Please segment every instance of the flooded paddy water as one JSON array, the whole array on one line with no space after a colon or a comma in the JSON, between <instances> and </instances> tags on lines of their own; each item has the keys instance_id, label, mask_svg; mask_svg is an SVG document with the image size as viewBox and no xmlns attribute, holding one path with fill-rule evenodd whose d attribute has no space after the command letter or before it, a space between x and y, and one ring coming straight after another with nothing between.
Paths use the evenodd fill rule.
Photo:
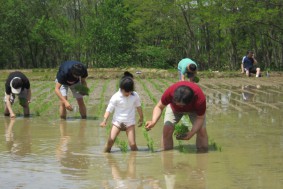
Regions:
<instances>
[{"instance_id":1,"label":"flooded paddy water","mask_svg":"<svg viewBox=\"0 0 283 189\"><path fill-rule=\"evenodd\" d=\"M139 151L122 153L117 144L113 148L113 152L109 154L102 153L105 142L108 136L106 128L99 127L106 106L111 96L117 89L117 80L87 80L91 91L89 96L85 98L89 116L87 120L79 120L78 108L73 99L69 96L74 107L74 112L68 112L68 119L64 121L59 120L58 109L59 102L53 91L54 81L37 81L32 83L33 101L30 105L32 115L31 118L22 118L22 111L17 102L14 106L15 112L19 114L15 121L1 116L0 143L0 188L131 188L166 188L217 189L236 188L282 188L283 184L283 90L283 77L272 77L268 78L235 78L201 79L199 85L203 90L207 99L207 127L210 143L210 151L205 154L197 154L195 148L195 136L192 140L181 143L187 151L181 153L178 141L174 141L175 150L163 152L159 150L162 128L162 119L148 134L153 139L154 153L148 149L142 128L136 128L136 138ZM162 92L175 81L171 79L136 79L136 89L142 100L146 120L150 119L152 110L155 104L160 99ZM120 140L126 140L125 133L119 135ZM4 91L3 86L0 90Z\"/></svg>"}]
</instances>

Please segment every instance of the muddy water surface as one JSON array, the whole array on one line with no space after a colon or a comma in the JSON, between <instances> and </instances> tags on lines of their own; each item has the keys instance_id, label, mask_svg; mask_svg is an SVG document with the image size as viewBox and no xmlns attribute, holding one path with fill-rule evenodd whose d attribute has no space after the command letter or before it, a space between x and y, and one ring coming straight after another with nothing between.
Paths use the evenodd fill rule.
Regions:
<instances>
[{"instance_id":1,"label":"muddy water surface","mask_svg":"<svg viewBox=\"0 0 283 189\"><path fill-rule=\"evenodd\" d=\"M89 120L83 120L77 119L79 115L77 110L71 113L66 121L59 121L57 113L57 98L52 95L52 90L42 90L34 91L34 96L38 95L37 100L31 105L33 116L29 119L18 116L14 121L0 116L1 125L0 134L0 188L131 188L190 188L194 189L259 188L282 188L283 184L283 113L283 85L282 78L260 78L259 80L251 79L219 79L201 80L200 84L207 97L207 125L210 141L210 152L205 154L197 154L195 150L195 137L190 141L181 143L187 149L184 153L179 151L179 143L175 141L175 150L164 152L159 150L162 127L162 120L149 134L154 140L154 153L149 152L142 128L136 128L139 151L123 153L116 144L113 148L113 153L109 154L101 153L107 138L107 129L98 126L107 103L111 95L104 91L102 86L116 86L117 81L90 81L90 87L93 91L92 96L85 98L88 103ZM157 81L151 80L147 87L152 92L156 99L160 99L160 89L153 88L161 82L163 87L173 81L162 79ZM150 119L153 103L148 96L141 96L144 106L145 117ZM136 88L140 90L139 94L148 95L139 82ZM126 140L125 133L120 133L119 140ZM22 112L16 103L14 107L18 113ZM213 141L221 150L217 149L212 145ZM48 99L39 97L45 95L50 97ZM54 85L50 81L50 87ZM34 84L40 86L39 82Z\"/></svg>"}]
</instances>

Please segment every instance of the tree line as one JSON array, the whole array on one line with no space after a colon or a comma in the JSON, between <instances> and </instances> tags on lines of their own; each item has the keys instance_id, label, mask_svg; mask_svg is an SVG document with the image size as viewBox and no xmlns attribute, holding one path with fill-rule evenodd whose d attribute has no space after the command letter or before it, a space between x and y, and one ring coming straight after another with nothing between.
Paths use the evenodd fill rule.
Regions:
<instances>
[{"instance_id":1,"label":"tree line","mask_svg":"<svg viewBox=\"0 0 283 189\"><path fill-rule=\"evenodd\" d=\"M23 68L56 68L63 60L77 60L86 64L90 67L127 67L172 68L176 66L180 59L187 57L191 58L197 62L202 70L239 70L242 58L248 49L254 51L261 68L277 70L283 70L283 0L239 0L235 1L227 0L86 0L0 0L0 69Z\"/></svg>"}]
</instances>

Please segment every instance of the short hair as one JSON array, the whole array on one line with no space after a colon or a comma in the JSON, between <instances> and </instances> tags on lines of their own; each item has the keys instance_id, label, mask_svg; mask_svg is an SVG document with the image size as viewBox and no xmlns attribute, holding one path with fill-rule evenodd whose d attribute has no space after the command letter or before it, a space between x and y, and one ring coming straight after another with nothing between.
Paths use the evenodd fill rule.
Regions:
<instances>
[{"instance_id":1,"label":"short hair","mask_svg":"<svg viewBox=\"0 0 283 189\"><path fill-rule=\"evenodd\" d=\"M126 92L130 92L134 91L134 83L133 78L126 76L125 78L125 76L121 79L119 87Z\"/></svg>"},{"instance_id":2,"label":"short hair","mask_svg":"<svg viewBox=\"0 0 283 189\"><path fill-rule=\"evenodd\" d=\"M194 93L192 89L190 87L182 85L183 86L180 86L174 91L173 100L175 103L190 104L194 97Z\"/></svg>"},{"instance_id":3,"label":"short hair","mask_svg":"<svg viewBox=\"0 0 283 189\"><path fill-rule=\"evenodd\" d=\"M247 52L247 56L249 53L254 53L254 51L252 50L248 50Z\"/></svg>"},{"instance_id":4,"label":"short hair","mask_svg":"<svg viewBox=\"0 0 283 189\"><path fill-rule=\"evenodd\" d=\"M78 63L74 64L71 68L71 71L72 75L79 76L83 76L85 73L85 69L84 65L80 63Z\"/></svg>"},{"instance_id":5,"label":"short hair","mask_svg":"<svg viewBox=\"0 0 283 189\"><path fill-rule=\"evenodd\" d=\"M190 70L194 72L194 70L195 72L197 68L195 64L190 64L189 67Z\"/></svg>"},{"instance_id":6,"label":"short hair","mask_svg":"<svg viewBox=\"0 0 283 189\"><path fill-rule=\"evenodd\" d=\"M23 86L23 82L21 78L14 78L12 82L12 87L16 89L18 89L22 87Z\"/></svg>"}]
</instances>

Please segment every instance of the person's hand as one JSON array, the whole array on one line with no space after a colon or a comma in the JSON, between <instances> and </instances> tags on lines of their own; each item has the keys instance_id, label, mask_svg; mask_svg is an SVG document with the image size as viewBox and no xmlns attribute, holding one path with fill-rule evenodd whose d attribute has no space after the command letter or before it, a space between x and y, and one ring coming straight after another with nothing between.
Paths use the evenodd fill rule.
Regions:
<instances>
[{"instance_id":1,"label":"person's hand","mask_svg":"<svg viewBox=\"0 0 283 189\"><path fill-rule=\"evenodd\" d=\"M15 119L16 117L17 116L13 113L10 113L10 117L11 119Z\"/></svg>"},{"instance_id":2,"label":"person's hand","mask_svg":"<svg viewBox=\"0 0 283 189\"><path fill-rule=\"evenodd\" d=\"M178 134L176 135L176 139L179 140L189 140L189 135L188 137L189 131L188 133Z\"/></svg>"},{"instance_id":3,"label":"person's hand","mask_svg":"<svg viewBox=\"0 0 283 189\"><path fill-rule=\"evenodd\" d=\"M71 105L67 100L65 103L65 105L66 109L70 111L73 111L73 107Z\"/></svg>"},{"instance_id":4,"label":"person's hand","mask_svg":"<svg viewBox=\"0 0 283 189\"><path fill-rule=\"evenodd\" d=\"M28 101L27 99L27 103L30 104L31 102L30 98Z\"/></svg>"},{"instance_id":5,"label":"person's hand","mask_svg":"<svg viewBox=\"0 0 283 189\"><path fill-rule=\"evenodd\" d=\"M100 123L101 128L102 127L105 127L106 125L106 121L104 121Z\"/></svg>"},{"instance_id":6,"label":"person's hand","mask_svg":"<svg viewBox=\"0 0 283 189\"><path fill-rule=\"evenodd\" d=\"M151 127L152 129L155 125L156 124L152 121L147 121L145 127L147 131L151 130Z\"/></svg>"},{"instance_id":7,"label":"person's hand","mask_svg":"<svg viewBox=\"0 0 283 189\"><path fill-rule=\"evenodd\" d=\"M141 127L143 124L143 118L140 118L138 122L138 127Z\"/></svg>"}]
</instances>

